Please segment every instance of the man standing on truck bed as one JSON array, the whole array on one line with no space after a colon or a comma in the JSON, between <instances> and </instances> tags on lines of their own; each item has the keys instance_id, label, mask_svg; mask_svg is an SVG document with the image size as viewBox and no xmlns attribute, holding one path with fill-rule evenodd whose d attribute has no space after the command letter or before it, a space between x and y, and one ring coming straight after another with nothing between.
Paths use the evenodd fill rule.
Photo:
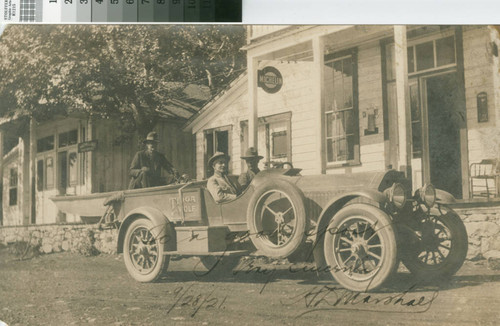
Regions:
<instances>
[{"instance_id":1,"label":"man standing on truck bed","mask_svg":"<svg viewBox=\"0 0 500 326\"><path fill-rule=\"evenodd\" d=\"M178 176L178 172L174 169L172 164L166 159L164 155L156 150L156 148L159 142L157 132L150 132L143 142L146 145L146 149L136 153L132 161L130 168L130 173L131 179L129 185L129 189L133 189L160 186L165 184L161 176L161 170L162 168L174 176Z\"/></svg>"}]
</instances>

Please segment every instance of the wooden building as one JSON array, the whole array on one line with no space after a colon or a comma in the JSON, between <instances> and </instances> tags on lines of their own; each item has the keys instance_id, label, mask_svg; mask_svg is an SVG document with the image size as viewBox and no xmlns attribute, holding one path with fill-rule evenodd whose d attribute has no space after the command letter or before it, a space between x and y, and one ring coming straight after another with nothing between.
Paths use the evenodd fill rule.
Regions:
<instances>
[{"instance_id":1,"label":"wooden building","mask_svg":"<svg viewBox=\"0 0 500 326\"><path fill-rule=\"evenodd\" d=\"M64 195L70 196L127 189L129 181L129 168L135 152L142 149L142 138L135 134L131 136L124 135L118 125L119 121L100 119L90 119L83 117L58 117L40 124L22 113L14 118L3 120L0 124L0 147L0 170L3 177L2 192L2 217L0 225L17 225L85 222L85 217L65 215L59 212L49 197ZM180 172L194 175L194 154L192 150L194 142L192 134L182 131L182 126L197 109L186 103L166 103L159 113L160 118L153 129L159 133L160 144L158 148Z\"/></svg>"},{"instance_id":2,"label":"wooden building","mask_svg":"<svg viewBox=\"0 0 500 326\"><path fill-rule=\"evenodd\" d=\"M500 41L496 28L485 26L251 26L248 30L248 41L246 47L248 69L223 92L192 117L185 127L196 136L196 171L198 178L207 177L207 159L217 150L227 152L232 158L229 165L230 173L239 174L243 167L240 156L248 146L255 146L264 157L261 169L278 161L290 161L305 174L349 173L393 169L405 171L412 180L414 188L430 182L437 187L448 191L458 198L469 198L471 194L470 165L486 159L500 158L500 85L498 48Z\"/></svg>"}]
</instances>

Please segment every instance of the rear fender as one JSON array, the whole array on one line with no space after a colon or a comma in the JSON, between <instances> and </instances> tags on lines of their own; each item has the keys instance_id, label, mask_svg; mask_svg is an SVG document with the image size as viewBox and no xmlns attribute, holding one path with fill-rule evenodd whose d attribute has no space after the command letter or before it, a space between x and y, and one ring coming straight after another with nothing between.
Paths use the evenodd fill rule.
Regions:
<instances>
[{"instance_id":1,"label":"rear fender","mask_svg":"<svg viewBox=\"0 0 500 326\"><path fill-rule=\"evenodd\" d=\"M120 226L117 244L117 253L123 253L123 242L128 228L132 222L139 218L148 218L154 225L151 230L152 234L164 244L164 249L175 249L175 241L174 234L167 234L170 232L166 232L166 227L171 223L162 212L155 208L147 207L139 207L129 212L122 222Z\"/></svg>"},{"instance_id":2,"label":"rear fender","mask_svg":"<svg viewBox=\"0 0 500 326\"><path fill-rule=\"evenodd\" d=\"M387 200L385 196L379 191L367 189L343 194L335 197L326 205L320 215L315 229L313 234L313 253L316 264L320 268L326 266L323 253L323 241L324 235L328 230L328 226L332 217L343 207L350 201L356 198L365 198L376 202L383 205Z\"/></svg>"}]
</instances>

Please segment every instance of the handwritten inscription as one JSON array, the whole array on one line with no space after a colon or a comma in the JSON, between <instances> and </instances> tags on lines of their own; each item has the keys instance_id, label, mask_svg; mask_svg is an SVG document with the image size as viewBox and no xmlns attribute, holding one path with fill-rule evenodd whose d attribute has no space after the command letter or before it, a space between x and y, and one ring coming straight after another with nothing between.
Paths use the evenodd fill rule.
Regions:
<instances>
[{"instance_id":1,"label":"handwritten inscription","mask_svg":"<svg viewBox=\"0 0 500 326\"><path fill-rule=\"evenodd\" d=\"M416 295L409 293L415 286L396 294L370 294L352 291L338 287L337 286L315 286L289 299L281 300L282 306L288 306L299 305L306 309L296 316L297 318L316 311L333 310L343 310L372 311L396 313L401 312L411 312L422 313L428 311L439 294L439 291L433 291L430 296L420 295Z\"/></svg>"},{"instance_id":2,"label":"handwritten inscription","mask_svg":"<svg viewBox=\"0 0 500 326\"><path fill-rule=\"evenodd\" d=\"M208 293L200 293L194 290L192 285L188 286L190 287L185 288L181 286L176 288L173 292L174 296L174 303L168 308L167 314L171 313L174 308L186 309L190 310L190 317L194 317L201 310L210 310L214 309L223 310L225 309L225 303L227 299L227 296L223 296L217 297L214 293L215 289Z\"/></svg>"}]
</instances>

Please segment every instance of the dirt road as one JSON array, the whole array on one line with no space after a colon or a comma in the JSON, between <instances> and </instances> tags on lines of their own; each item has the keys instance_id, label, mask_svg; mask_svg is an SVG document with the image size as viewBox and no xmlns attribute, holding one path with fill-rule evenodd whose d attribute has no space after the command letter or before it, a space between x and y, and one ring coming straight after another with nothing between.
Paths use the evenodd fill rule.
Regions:
<instances>
[{"instance_id":1,"label":"dirt road","mask_svg":"<svg viewBox=\"0 0 500 326\"><path fill-rule=\"evenodd\" d=\"M311 265L271 264L256 260L244 260L233 275L204 274L194 258L171 262L168 277L155 284L143 284L136 282L127 274L121 256L107 256L87 257L66 253L47 255L25 261L15 261L4 253L0 255L0 319L10 325L234 325L472 325L497 325L500 318L500 272L489 271L482 262L467 262L457 276L438 286L416 285L408 273L400 272L388 287L377 293L367 294L350 292L339 288L326 277L317 277L316 273L307 270Z\"/></svg>"}]
</instances>

